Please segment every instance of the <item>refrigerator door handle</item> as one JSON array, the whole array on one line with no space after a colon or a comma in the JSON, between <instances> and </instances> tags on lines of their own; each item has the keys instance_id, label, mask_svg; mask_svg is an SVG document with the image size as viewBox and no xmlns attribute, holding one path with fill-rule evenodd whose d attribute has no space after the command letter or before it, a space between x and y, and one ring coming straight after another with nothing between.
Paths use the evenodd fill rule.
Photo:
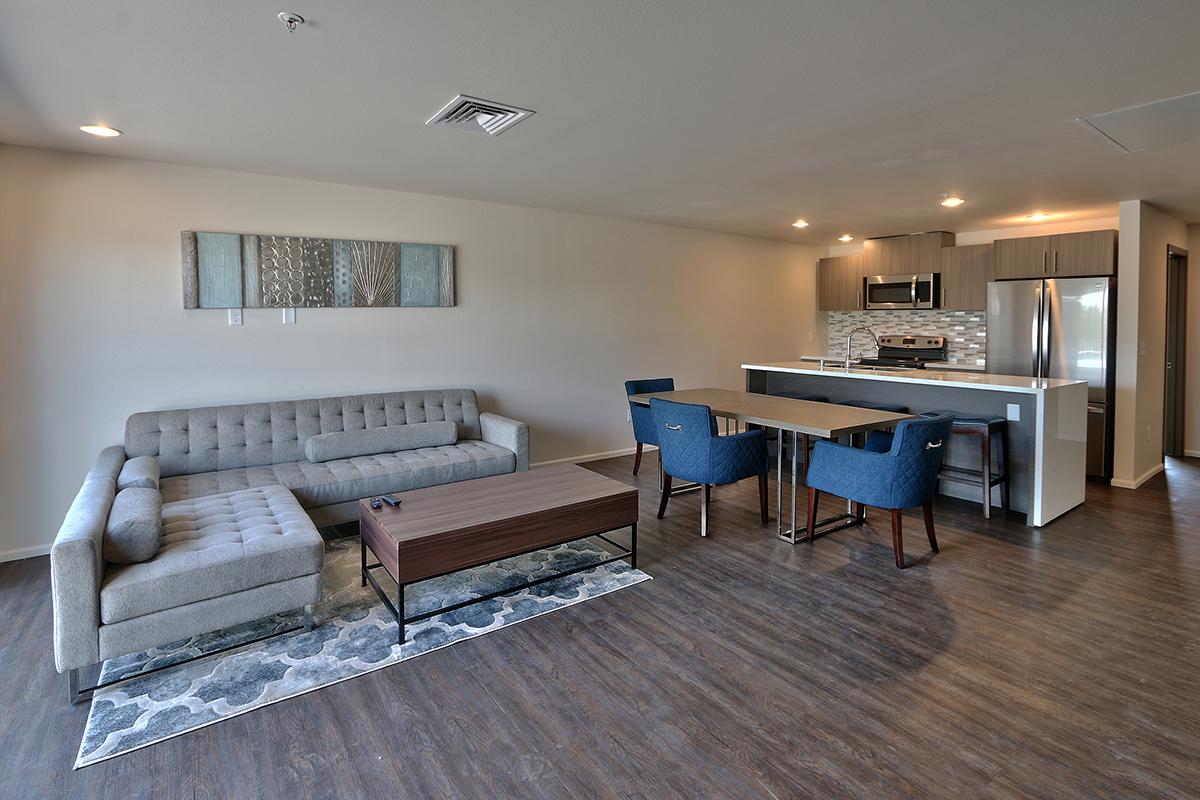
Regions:
<instances>
[{"instance_id":1,"label":"refrigerator door handle","mask_svg":"<svg viewBox=\"0 0 1200 800\"><path fill-rule=\"evenodd\" d=\"M1037 288L1037 310L1031 338L1032 376L1040 378L1042 366L1041 337L1044 286Z\"/></svg>"},{"instance_id":2,"label":"refrigerator door handle","mask_svg":"<svg viewBox=\"0 0 1200 800\"><path fill-rule=\"evenodd\" d=\"M1047 296L1052 294L1049 285L1043 288L1042 299L1041 334L1040 348L1041 352L1041 371L1038 377L1047 378L1051 370L1051 351L1053 322L1052 317L1054 305L1051 297L1049 302Z\"/></svg>"}]
</instances>

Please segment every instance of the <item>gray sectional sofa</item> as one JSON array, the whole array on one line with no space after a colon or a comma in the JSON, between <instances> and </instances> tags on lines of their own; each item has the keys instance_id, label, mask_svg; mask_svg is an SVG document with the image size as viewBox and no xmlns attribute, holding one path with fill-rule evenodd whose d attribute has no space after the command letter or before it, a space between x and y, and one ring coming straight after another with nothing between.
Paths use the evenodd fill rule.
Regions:
<instances>
[{"instance_id":1,"label":"gray sectional sofa","mask_svg":"<svg viewBox=\"0 0 1200 800\"><path fill-rule=\"evenodd\" d=\"M320 598L323 543L315 527L356 519L358 498L528 469L528 427L522 423L478 410L476 393L469 389L443 389L137 413L127 420L124 445L103 450L70 509L51 550L56 667L70 676L72 699L77 699L78 669L116 656L302 607L308 612ZM109 517L127 461L140 467L157 465L157 488L161 495L161 542L153 558L137 563L107 564L104 555Z\"/></svg>"}]
</instances>

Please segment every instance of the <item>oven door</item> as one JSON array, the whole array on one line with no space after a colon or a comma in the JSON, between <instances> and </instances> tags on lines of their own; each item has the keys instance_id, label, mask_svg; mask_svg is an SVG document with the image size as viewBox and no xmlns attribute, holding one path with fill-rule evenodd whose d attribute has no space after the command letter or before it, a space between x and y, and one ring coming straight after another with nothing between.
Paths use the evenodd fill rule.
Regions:
<instances>
[{"instance_id":1,"label":"oven door","mask_svg":"<svg viewBox=\"0 0 1200 800\"><path fill-rule=\"evenodd\" d=\"M925 274L874 276L866 278L866 309L929 309L939 307L940 293L939 289L940 273L927 273Z\"/></svg>"}]
</instances>

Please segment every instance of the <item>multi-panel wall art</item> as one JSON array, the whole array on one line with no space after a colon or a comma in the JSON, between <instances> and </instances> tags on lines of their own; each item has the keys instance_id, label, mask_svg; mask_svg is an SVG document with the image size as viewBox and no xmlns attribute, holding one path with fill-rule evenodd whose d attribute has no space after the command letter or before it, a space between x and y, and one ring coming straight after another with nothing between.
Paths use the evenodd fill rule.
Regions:
<instances>
[{"instance_id":1,"label":"multi-panel wall art","mask_svg":"<svg viewBox=\"0 0 1200 800\"><path fill-rule=\"evenodd\" d=\"M181 232L184 308L325 307L448 307L454 305L454 246L265 235L217 233L185 231Z\"/></svg>"}]
</instances>

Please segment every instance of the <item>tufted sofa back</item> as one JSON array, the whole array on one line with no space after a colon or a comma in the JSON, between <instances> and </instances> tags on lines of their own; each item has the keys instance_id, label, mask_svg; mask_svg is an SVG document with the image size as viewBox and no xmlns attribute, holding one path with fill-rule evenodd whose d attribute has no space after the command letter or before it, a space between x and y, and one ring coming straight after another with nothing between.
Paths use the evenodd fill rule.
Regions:
<instances>
[{"instance_id":1,"label":"tufted sofa back","mask_svg":"<svg viewBox=\"0 0 1200 800\"><path fill-rule=\"evenodd\" d=\"M161 475L166 477L305 460L304 444L311 435L422 422L448 420L458 423L458 439L480 439L481 435L476 393L471 389L444 389L373 394L137 413L127 419L124 445L127 457L158 456Z\"/></svg>"}]
</instances>

